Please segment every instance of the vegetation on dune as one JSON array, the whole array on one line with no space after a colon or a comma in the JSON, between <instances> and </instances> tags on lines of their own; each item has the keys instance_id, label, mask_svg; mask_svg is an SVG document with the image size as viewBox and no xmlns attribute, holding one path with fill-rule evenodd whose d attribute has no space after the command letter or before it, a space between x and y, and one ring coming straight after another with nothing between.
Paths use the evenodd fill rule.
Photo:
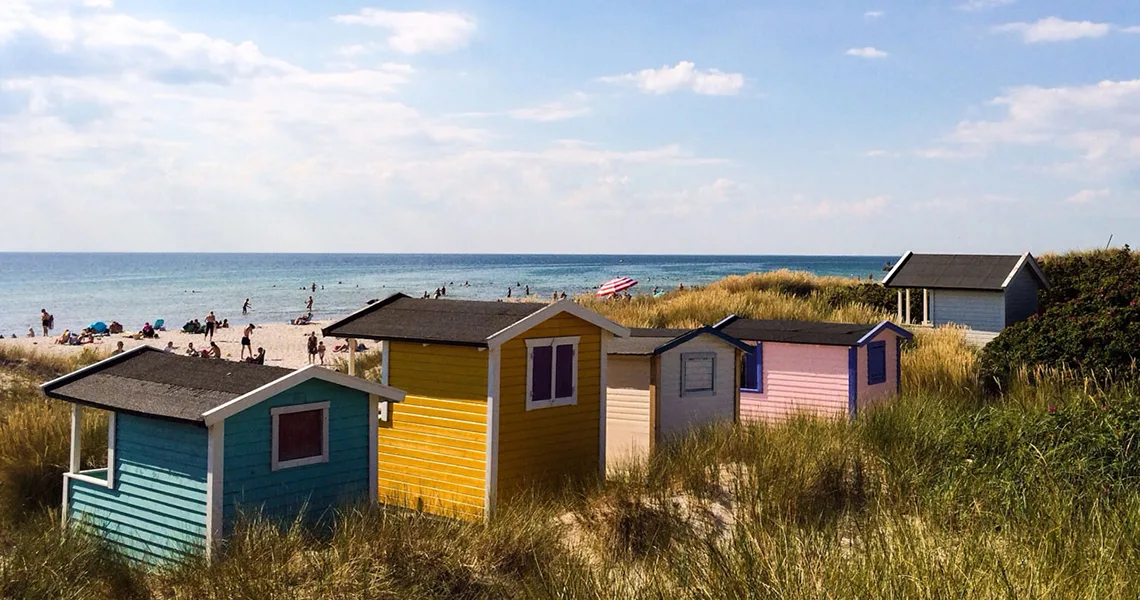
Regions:
<instances>
[{"instance_id":1,"label":"vegetation on dune","mask_svg":"<svg viewBox=\"0 0 1140 600\"><path fill-rule=\"evenodd\" d=\"M904 397L866 412L853 422L801 418L779 425L722 426L698 431L589 489L519 499L504 507L489 525L464 523L380 507L346 506L330 529L276 525L253 516L236 530L219 561L192 560L165 570L145 572L79 536L58 531L58 480L66 452L67 412L19 378L0 386L0 597L63 598L694 598L1134 598L1140 596L1140 440L1140 387L1133 370L1011 358L998 394L983 393L982 365L996 355L966 345L961 330L920 330L903 355ZM714 322L730 313L765 318L802 318L874 322L894 312L894 293L857 282L779 273L730 278L696 290L671 292L657 299L584 303L630 326L684 326ZM1084 303L1098 282L1081 280L1090 270L1075 264L1120 256L1109 252L1046 258L1055 287L1045 308ZM358 354L358 373L375 373L378 353ZM16 368L23 374L52 371L24 357ZM1123 307L1111 298L1092 312ZM1016 344L1009 340L996 347L1007 355ZM55 490L34 483L56 479Z\"/></svg>"},{"instance_id":2,"label":"vegetation on dune","mask_svg":"<svg viewBox=\"0 0 1140 600\"><path fill-rule=\"evenodd\" d=\"M1005 385L1023 368L1043 367L1074 370L1086 375L1097 377L1135 371L1140 354L1140 255L1125 248L1043 256L1042 267L1052 284L1051 289L1042 293L1039 313L1030 319L1006 329L986 348L982 361L982 377L989 385Z\"/></svg>"}]
</instances>

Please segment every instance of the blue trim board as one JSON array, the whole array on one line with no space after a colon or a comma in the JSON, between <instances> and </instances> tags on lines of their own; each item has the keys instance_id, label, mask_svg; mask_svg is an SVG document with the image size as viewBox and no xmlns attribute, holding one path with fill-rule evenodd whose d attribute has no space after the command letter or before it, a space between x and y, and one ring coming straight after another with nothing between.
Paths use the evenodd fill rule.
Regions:
<instances>
[{"instance_id":1,"label":"blue trim board","mask_svg":"<svg viewBox=\"0 0 1140 600\"><path fill-rule=\"evenodd\" d=\"M896 340L896 394L901 396L901 355L903 338L899 337Z\"/></svg>"},{"instance_id":2,"label":"blue trim board","mask_svg":"<svg viewBox=\"0 0 1140 600\"><path fill-rule=\"evenodd\" d=\"M849 410L849 418L854 419L857 413L857 369L858 347L850 347L848 351L848 382L849 388L848 392Z\"/></svg>"},{"instance_id":3,"label":"blue trim board","mask_svg":"<svg viewBox=\"0 0 1140 600\"><path fill-rule=\"evenodd\" d=\"M739 340L724 333L719 330L709 326L704 326L685 333L665 343L654 350L654 354L661 354L699 336L707 334L715 337L743 351L750 351L751 347Z\"/></svg>"},{"instance_id":4,"label":"blue trim board","mask_svg":"<svg viewBox=\"0 0 1140 600\"><path fill-rule=\"evenodd\" d=\"M876 326L859 340L857 344L861 346L873 339L884 330L888 329L894 332L899 336L908 340L913 338L913 334L907 330L887 320L885 320Z\"/></svg>"}]
</instances>

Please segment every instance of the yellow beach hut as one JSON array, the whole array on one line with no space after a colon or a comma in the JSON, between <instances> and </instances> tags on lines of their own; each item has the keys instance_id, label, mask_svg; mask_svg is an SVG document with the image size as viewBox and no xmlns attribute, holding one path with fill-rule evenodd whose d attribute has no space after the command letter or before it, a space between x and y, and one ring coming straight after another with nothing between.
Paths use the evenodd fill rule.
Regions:
<instances>
[{"instance_id":1,"label":"yellow beach hut","mask_svg":"<svg viewBox=\"0 0 1140 600\"><path fill-rule=\"evenodd\" d=\"M628 330L568 300L549 304L411 298L399 293L365 307L323 329L323 335L349 340L350 349L363 339L380 341L382 354L382 384L401 387L407 395L402 406L381 408L378 480L380 501L443 515L470 519L489 518L499 500L535 486L558 486L572 479L605 476L606 350L611 337L626 337Z\"/></svg>"}]
</instances>

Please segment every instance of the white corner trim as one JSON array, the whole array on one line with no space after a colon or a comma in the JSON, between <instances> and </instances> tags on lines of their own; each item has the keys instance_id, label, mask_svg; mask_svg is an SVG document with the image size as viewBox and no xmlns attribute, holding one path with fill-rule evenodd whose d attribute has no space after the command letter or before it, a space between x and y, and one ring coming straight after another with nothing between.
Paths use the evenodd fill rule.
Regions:
<instances>
[{"instance_id":1,"label":"white corner trim","mask_svg":"<svg viewBox=\"0 0 1140 600\"><path fill-rule=\"evenodd\" d=\"M896 263L883 279L880 281L884 285L889 284L892 279L900 268L910 259L913 254L913 251L907 251Z\"/></svg>"},{"instance_id":2,"label":"white corner trim","mask_svg":"<svg viewBox=\"0 0 1140 600\"><path fill-rule=\"evenodd\" d=\"M406 393L397 389L358 377L352 376L315 365L309 365L282 377L203 413L202 417L208 426L221 421L277 394L312 379L316 379L376 395L393 402L402 402Z\"/></svg>"},{"instance_id":3,"label":"white corner trim","mask_svg":"<svg viewBox=\"0 0 1140 600\"><path fill-rule=\"evenodd\" d=\"M110 489L111 487L106 479L100 479L90 474L104 469L93 469L87 471L76 473L65 473L65 478L72 480L80 481L101 487Z\"/></svg>"},{"instance_id":4,"label":"white corner trim","mask_svg":"<svg viewBox=\"0 0 1140 600\"><path fill-rule=\"evenodd\" d=\"M552 303L496 333L487 338L487 343L490 348L498 347L528 330L560 314L567 313L590 323L619 337L629 337L629 329L615 323L595 312L585 308L568 299Z\"/></svg>"},{"instance_id":5,"label":"white corner trim","mask_svg":"<svg viewBox=\"0 0 1140 600\"><path fill-rule=\"evenodd\" d=\"M109 411L108 420L107 478L107 488L114 489L116 477L116 446L117 414L113 411Z\"/></svg>"},{"instance_id":6,"label":"white corner trim","mask_svg":"<svg viewBox=\"0 0 1140 600\"><path fill-rule=\"evenodd\" d=\"M551 338L534 338L525 340L527 348L527 372L525 406L526 411L565 406L577 405L579 386L578 380L579 350L580 335ZM566 397L556 397L557 362L557 353L552 350L551 359L551 398L547 400L533 401L533 369L532 365L534 348L541 347L549 347L553 348L560 345L572 345L571 369L573 382L573 390L571 395ZM491 348L497 351L498 347Z\"/></svg>"},{"instance_id":7,"label":"white corner trim","mask_svg":"<svg viewBox=\"0 0 1140 600\"><path fill-rule=\"evenodd\" d=\"M488 356L487 410L486 421L487 425L486 438L486 462L484 512L485 520L490 520L493 516L497 498L498 459L499 441L499 417L500 403L499 399L501 364L501 350L498 346L490 349Z\"/></svg>"},{"instance_id":8,"label":"white corner trim","mask_svg":"<svg viewBox=\"0 0 1140 600\"><path fill-rule=\"evenodd\" d=\"M599 415L599 471L601 479L605 481L607 460L606 456L607 438L607 403L608 387L607 372L609 343L612 336L609 332L603 331L600 338L600 362Z\"/></svg>"},{"instance_id":9,"label":"white corner trim","mask_svg":"<svg viewBox=\"0 0 1140 600\"><path fill-rule=\"evenodd\" d=\"M206 555L208 559L212 558L215 551L221 541L223 526L223 489L225 420L208 426L207 465L206 507Z\"/></svg>"},{"instance_id":10,"label":"white corner trim","mask_svg":"<svg viewBox=\"0 0 1140 600\"><path fill-rule=\"evenodd\" d=\"M63 483L62 488L62 495L61 518L60 522L61 528L65 528L67 526L69 513L69 493L70 489L69 478L69 473L65 472L62 476Z\"/></svg>"},{"instance_id":11,"label":"white corner trim","mask_svg":"<svg viewBox=\"0 0 1140 600\"><path fill-rule=\"evenodd\" d=\"M389 386L389 358L391 343L389 340L381 340L381 384L385 386ZM380 415L380 420L386 423L390 421L391 404L387 402L382 402L379 407Z\"/></svg>"},{"instance_id":12,"label":"white corner trim","mask_svg":"<svg viewBox=\"0 0 1140 600\"><path fill-rule=\"evenodd\" d=\"M81 469L82 443L83 406L78 404L72 404L71 414L70 451L68 472L72 474L78 473Z\"/></svg>"},{"instance_id":13,"label":"white corner trim","mask_svg":"<svg viewBox=\"0 0 1140 600\"><path fill-rule=\"evenodd\" d=\"M330 401L285 406L272 408L270 412L272 421L271 434L271 470L276 471L284 469L328 462L329 458L329 441L328 437ZM301 412L316 411L321 411L322 423L322 450L320 455L288 460L279 460L279 415Z\"/></svg>"},{"instance_id":14,"label":"white corner trim","mask_svg":"<svg viewBox=\"0 0 1140 600\"><path fill-rule=\"evenodd\" d=\"M369 419L368 433L369 437L369 498L371 504L377 504L379 499L378 488L378 444L379 414L380 406L389 407L387 402L381 403L378 397L374 395L369 395L368 411Z\"/></svg>"}]
</instances>

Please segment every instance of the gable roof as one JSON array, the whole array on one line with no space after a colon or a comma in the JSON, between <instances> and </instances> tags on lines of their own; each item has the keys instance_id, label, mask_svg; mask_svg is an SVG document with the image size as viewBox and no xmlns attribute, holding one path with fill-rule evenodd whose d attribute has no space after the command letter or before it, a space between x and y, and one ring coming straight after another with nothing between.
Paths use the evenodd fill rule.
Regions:
<instances>
[{"instance_id":1,"label":"gable roof","mask_svg":"<svg viewBox=\"0 0 1140 600\"><path fill-rule=\"evenodd\" d=\"M258 395L261 390L274 389L274 394L311 379L317 378L396 401L403 400L403 392L369 381L313 366L298 370L215 359L194 358L169 353L144 345L40 385L44 394L53 398L98 408L186 422L210 424L246 408L270 395ZM225 405L237 409L227 412L214 412ZM213 412L215 418L207 418Z\"/></svg>"},{"instance_id":2,"label":"gable roof","mask_svg":"<svg viewBox=\"0 0 1140 600\"><path fill-rule=\"evenodd\" d=\"M663 353L702 335L711 335L743 351L752 350L748 345L712 327L706 326L695 329L663 328L631 328L629 337L616 339L609 343L607 353L611 355L651 356Z\"/></svg>"},{"instance_id":3,"label":"gable roof","mask_svg":"<svg viewBox=\"0 0 1140 600\"><path fill-rule=\"evenodd\" d=\"M732 315L713 327L739 340L763 342L774 342L842 346L859 346L870 340L887 327L907 339L911 337L910 333L888 321L877 324L834 323L806 321L745 319Z\"/></svg>"},{"instance_id":4,"label":"gable roof","mask_svg":"<svg viewBox=\"0 0 1140 600\"><path fill-rule=\"evenodd\" d=\"M479 347L495 347L557 314L569 313L621 337L628 335L628 330L591 311L568 300L547 304L528 302L511 302L429 299L418 299L398 293L367 306L322 329L322 334L329 337L435 343Z\"/></svg>"},{"instance_id":5,"label":"gable roof","mask_svg":"<svg viewBox=\"0 0 1140 600\"><path fill-rule=\"evenodd\" d=\"M1020 270L1027 266L1041 287L1047 289L1050 284L1031 253L1017 255L922 254L908 252L896 264L883 280L883 286L894 288L956 289L990 291L1003 291Z\"/></svg>"}]
</instances>

